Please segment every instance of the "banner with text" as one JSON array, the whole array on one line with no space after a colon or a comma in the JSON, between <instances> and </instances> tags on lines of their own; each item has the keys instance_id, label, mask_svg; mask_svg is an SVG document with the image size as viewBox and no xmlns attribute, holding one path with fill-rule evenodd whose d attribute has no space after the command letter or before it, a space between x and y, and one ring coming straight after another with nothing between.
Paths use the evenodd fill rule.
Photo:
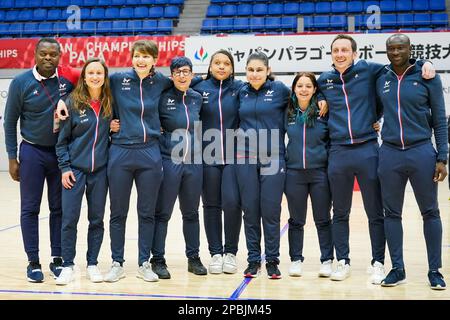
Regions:
<instances>
[{"instance_id":1,"label":"banner with text","mask_svg":"<svg viewBox=\"0 0 450 320\"><path fill-rule=\"evenodd\" d=\"M301 71L322 72L330 69L332 63L330 45L336 34L321 34L319 35L290 35L268 36L241 35L231 36L196 36L186 38L185 53L194 63L194 71L198 73L206 73L211 55L219 49L228 49L232 54L235 61L235 71L241 73L245 71L246 58L254 51L261 51L267 54L270 60L270 65L274 73L296 72ZM450 70L450 32L431 32L429 33L405 33L410 37L412 46L412 58L432 60L437 70ZM358 58L385 64L389 63L386 53L385 41L391 34L352 34L358 45Z\"/></svg>"},{"instance_id":2,"label":"banner with text","mask_svg":"<svg viewBox=\"0 0 450 320\"><path fill-rule=\"evenodd\" d=\"M145 39L152 40L157 43L159 50L159 57L157 62L157 66L169 66L172 58L178 56L184 56L184 48L185 36L181 35L174 36L122 36L112 37L108 36L102 37L68 38L61 38L57 39L61 45L63 53L61 58L60 63L76 67L82 67L84 62L91 57L99 57L105 60L106 64L110 67L126 67L131 66L131 47L134 41ZM25 39L0 39L0 68L31 68L34 64L34 53L35 47L39 39L37 38Z\"/></svg>"}]
</instances>

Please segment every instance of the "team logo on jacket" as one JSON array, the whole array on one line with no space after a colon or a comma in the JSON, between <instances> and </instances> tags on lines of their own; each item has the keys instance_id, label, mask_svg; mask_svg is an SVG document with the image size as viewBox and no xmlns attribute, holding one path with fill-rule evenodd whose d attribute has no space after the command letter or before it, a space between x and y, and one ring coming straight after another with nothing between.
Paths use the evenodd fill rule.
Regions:
<instances>
[{"instance_id":1,"label":"team logo on jacket","mask_svg":"<svg viewBox=\"0 0 450 320\"><path fill-rule=\"evenodd\" d=\"M266 94L265 95L264 101L269 102L270 102L274 99L272 99L274 91L275 90L267 90Z\"/></svg>"},{"instance_id":2,"label":"team logo on jacket","mask_svg":"<svg viewBox=\"0 0 450 320\"><path fill-rule=\"evenodd\" d=\"M80 118L88 116L86 114L86 110L84 109L79 111L80 115Z\"/></svg>"},{"instance_id":3,"label":"team logo on jacket","mask_svg":"<svg viewBox=\"0 0 450 320\"><path fill-rule=\"evenodd\" d=\"M123 78L122 84L122 88L120 88L124 91L126 91L131 90L130 83L131 80L132 79L124 77L126 78Z\"/></svg>"},{"instance_id":4,"label":"team logo on jacket","mask_svg":"<svg viewBox=\"0 0 450 320\"><path fill-rule=\"evenodd\" d=\"M210 93L208 92L203 92L202 95L203 99L203 103L205 104L209 103L209 97Z\"/></svg>"},{"instance_id":5,"label":"team logo on jacket","mask_svg":"<svg viewBox=\"0 0 450 320\"><path fill-rule=\"evenodd\" d=\"M416 86L418 85L418 82L414 82L413 85Z\"/></svg>"},{"instance_id":6,"label":"team logo on jacket","mask_svg":"<svg viewBox=\"0 0 450 320\"><path fill-rule=\"evenodd\" d=\"M390 85L391 81L385 81L384 87L383 89L383 93L386 93L390 91Z\"/></svg>"},{"instance_id":7,"label":"team logo on jacket","mask_svg":"<svg viewBox=\"0 0 450 320\"><path fill-rule=\"evenodd\" d=\"M327 90L335 88L334 87L333 79L326 79L327 82L326 85Z\"/></svg>"},{"instance_id":8,"label":"team logo on jacket","mask_svg":"<svg viewBox=\"0 0 450 320\"><path fill-rule=\"evenodd\" d=\"M67 90L66 85L68 84L64 83L60 83L59 86L59 90L60 96L64 96L67 92L66 92Z\"/></svg>"},{"instance_id":9,"label":"team logo on jacket","mask_svg":"<svg viewBox=\"0 0 450 320\"><path fill-rule=\"evenodd\" d=\"M354 79L355 77L355 79L359 77L359 74L355 74Z\"/></svg>"},{"instance_id":10,"label":"team logo on jacket","mask_svg":"<svg viewBox=\"0 0 450 320\"><path fill-rule=\"evenodd\" d=\"M39 96L39 93L37 89L33 91L33 95Z\"/></svg>"},{"instance_id":11,"label":"team logo on jacket","mask_svg":"<svg viewBox=\"0 0 450 320\"><path fill-rule=\"evenodd\" d=\"M176 109L175 104L175 99L168 98L166 105L167 106L167 110L174 110Z\"/></svg>"}]
</instances>

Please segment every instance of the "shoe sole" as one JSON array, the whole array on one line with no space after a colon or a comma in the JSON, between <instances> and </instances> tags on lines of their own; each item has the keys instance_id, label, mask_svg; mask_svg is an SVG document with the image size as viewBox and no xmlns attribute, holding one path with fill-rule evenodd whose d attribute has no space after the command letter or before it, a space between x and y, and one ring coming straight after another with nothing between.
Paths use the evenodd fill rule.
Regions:
<instances>
[{"instance_id":1,"label":"shoe sole","mask_svg":"<svg viewBox=\"0 0 450 320\"><path fill-rule=\"evenodd\" d=\"M224 271L221 269L215 269L210 267L208 271L209 271L210 274L220 274Z\"/></svg>"},{"instance_id":2,"label":"shoe sole","mask_svg":"<svg viewBox=\"0 0 450 320\"><path fill-rule=\"evenodd\" d=\"M387 284L382 282L380 285L383 287L393 287L397 286L401 284L405 284L406 282L406 280L402 280L395 283L389 284Z\"/></svg>"},{"instance_id":3,"label":"shoe sole","mask_svg":"<svg viewBox=\"0 0 450 320\"><path fill-rule=\"evenodd\" d=\"M303 275L300 273L289 273L289 276L292 277L300 277Z\"/></svg>"},{"instance_id":4,"label":"shoe sole","mask_svg":"<svg viewBox=\"0 0 450 320\"><path fill-rule=\"evenodd\" d=\"M143 280L147 282L158 282L159 280L158 276L157 278L153 278L149 279L150 278L145 278L143 275L137 274L136 277Z\"/></svg>"},{"instance_id":5,"label":"shoe sole","mask_svg":"<svg viewBox=\"0 0 450 320\"><path fill-rule=\"evenodd\" d=\"M246 278L257 278L259 275L260 274L259 270L257 274L254 274L248 273L244 274L245 279Z\"/></svg>"},{"instance_id":6,"label":"shoe sole","mask_svg":"<svg viewBox=\"0 0 450 320\"><path fill-rule=\"evenodd\" d=\"M323 278L330 278L331 276L331 274L320 273L319 272L318 277Z\"/></svg>"},{"instance_id":7,"label":"shoe sole","mask_svg":"<svg viewBox=\"0 0 450 320\"><path fill-rule=\"evenodd\" d=\"M348 276L344 278L335 278L331 277L329 278L333 281L342 281L346 280L349 276Z\"/></svg>"},{"instance_id":8,"label":"shoe sole","mask_svg":"<svg viewBox=\"0 0 450 320\"><path fill-rule=\"evenodd\" d=\"M224 267L223 272L224 273L229 274L233 274L237 273L237 268L229 268L229 269Z\"/></svg>"},{"instance_id":9,"label":"shoe sole","mask_svg":"<svg viewBox=\"0 0 450 320\"><path fill-rule=\"evenodd\" d=\"M124 274L120 276L116 279L110 280L104 279L103 282L112 283L119 281L121 279L125 278L125 274Z\"/></svg>"},{"instance_id":10,"label":"shoe sole","mask_svg":"<svg viewBox=\"0 0 450 320\"><path fill-rule=\"evenodd\" d=\"M268 275L268 279L275 280L281 279L282 277L281 275L271 274L273 275Z\"/></svg>"},{"instance_id":11,"label":"shoe sole","mask_svg":"<svg viewBox=\"0 0 450 320\"><path fill-rule=\"evenodd\" d=\"M27 281L33 283L42 283L45 281L43 280L35 280L27 277Z\"/></svg>"},{"instance_id":12,"label":"shoe sole","mask_svg":"<svg viewBox=\"0 0 450 320\"><path fill-rule=\"evenodd\" d=\"M437 290L439 291L446 290L446 287L436 286L433 287L433 285L432 287L430 283L430 288L433 290Z\"/></svg>"}]
</instances>

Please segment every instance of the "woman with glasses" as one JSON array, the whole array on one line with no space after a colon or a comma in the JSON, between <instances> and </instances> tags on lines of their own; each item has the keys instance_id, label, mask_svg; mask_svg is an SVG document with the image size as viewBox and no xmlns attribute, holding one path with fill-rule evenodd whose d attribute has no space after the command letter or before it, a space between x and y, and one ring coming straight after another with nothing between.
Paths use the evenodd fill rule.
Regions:
<instances>
[{"instance_id":1,"label":"woman with glasses","mask_svg":"<svg viewBox=\"0 0 450 320\"><path fill-rule=\"evenodd\" d=\"M152 261L153 269L160 279L170 279L170 274L165 263L165 243L169 221L172 214L175 202L178 196L183 222L183 232L186 246L185 253L188 260L188 271L196 275L206 275L207 271L199 258L200 236L200 229L198 208L202 189L203 173L203 167L201 153L201 127L197 126L202 105L202 96L197 92L189 88L192 78L192 63L187 57L176 57L172 61L170 66L174 87L164 92L159 101L159 112L162 134L160 138L160 147L163 160L164 178L159 191L155 217L155 230L152 249Z\"/></svg>"}]
</instances>

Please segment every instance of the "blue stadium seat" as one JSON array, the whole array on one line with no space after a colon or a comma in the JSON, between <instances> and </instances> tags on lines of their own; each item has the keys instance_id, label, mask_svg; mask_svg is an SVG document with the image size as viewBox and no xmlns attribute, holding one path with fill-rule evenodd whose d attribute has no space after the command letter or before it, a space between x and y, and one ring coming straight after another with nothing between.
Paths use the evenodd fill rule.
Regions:
<instances>
[{"instance_id":1,"label":"blue stadium seat","mask_svg":"<svg viewBox=\"0 0 450 320\"><path fill-rule=\"evenodd\" d=\"M217 19L204 19L202 23L202 25L201 30L210 33L215 32L217 29Z\"/></svg>"},{"instance_id":2,"label":"blue stadium seat","mask_svg":"<svg viewBox=\"0 0 450 320\"><path fill-rule=\"evenodd\" d=\"M268 6L268 14L271 15L282 15L284 12L284 7L282 3L270 3Z\"/></svg>"},{"instance_id":3,"label":"blue stadium seat","mask_svg":"<svg viewBox=\"0 0 450 320\"><path fill-rule=\"evenodd\" d=\"M447 26L448 24L448 17L447 13L432 13L431 16L431 24L434 26Z\"/></svg>"},{"instance_id":4,"label":"blue stadium seat","mask_svg":"<svg viewBox=\"0 0 450 320\"><path fill-rule=\"evenodd\" d=\"M69 0L56 0L56 5L53 7L67 7L71 5L71 1Z\"/></svg>"},{"instance_id":5,"label":"blue stadium seat","mask_svg":"<svg viewBox=\"0 0 450 320\"><path fill-rule=\"evenodd\" d=\"M314 23L313 16L305 16L304 18L303 16L304 24L304 29L310 29L314 28Z\"/></svg>"},{"instance_id":6,"label":"blue stadium seat","mask_svg":"<svg viewBox=\"0 0 450 320\"><path fill-rule=\"evenodd\" d=\"M426 13L418 13L414 14L414 22L415 26L426 26L430 24L430 18L431 20L430 14Z\"/></svg>"},{"instance_id":7,"label":"blue stadium seat","mask_svg":"<svg viewBox=\"0 0 450 320\"><path fill-rule=\"evenodd\" d=\"M100 20L104 19L105 15L105 9L103 8L92 8L90 12L90 17L91 19Z\"/></svg>"},{"instance_id":8,"label":"blue stadium seat","mask_svg":"<svg viewBox=\"0 0 450 320\"><path fill-rule=\"evenodd\" d=\"M154 4L159 5L164 5L169 4L169 0L154 0Z\"/></svg>"},{"instance_id":9,"label":"blue stadium seat","mask_svg":"<svg viewBox=\"0 0 450 320\"><path fill-rule=\"evenodd\" d=\"M331 12L334 13L346 13L347 11L347 3L344 1L335 1L337 2L332 2L331 7Z\"/></svg>"},{"instance_id":10,"label":"blue stadium seat","mask_svg":"<svg viewBox=\"0 0 450 320\"><path fill-rule=\"evenodd\" d=\"M47 19L52 21L56 20L60 20L61 18L61 10L59 9L49 9L47 13Z\"/></svg>"},{"instance_id":11,"label":"blue stadium seat","mask_svg":"<svg viewBox=\"0 0 450 320\"><path fill-rule=\"evenodd\" d=\"M18 16L18 21L31 21L33 18L33 10L21 10Z\"/></svg>"},{"instance_id":12,"label":"blue stadium seat","mask_svg":"<svg viewBox=\"0 0 450 320\"><path fill-rule=\"evenodd\" d=\"M349 1L347 4L347 11L350 13L359 13L363 11L363 5L362 1Z\"/></svg>"},{"instance_id":13,"label":"blue stadium seat","mask_svg":"<svg viewBox=\"0 0 450 320\"><path fill-rule=\"evenodd\" d=\"M299 12L300 8L298 3L290 2L284 4L284 14L287 15L297 15Z\"/></svg>"},{"instance_id":14,"label":"blue stadium seat","mask_svg":"<svg viewBox=\"0 0 450 320\"><path fill-rule=\"evenodd\" d=\"M97 6L97 0L84 0L83 3L84 6ZM87 25L90 27L92 27L92 24Z\"/></svg>"},{"instance_id":15,"label":"blue stadium seat","mask_svg":"<svg viewBox=\"0 0 450 320\"><path fill-rule=\"evenodd\" d=\"M140 3L142 5L147 5L145 6L149 5L153 5L156 4L155 0L141 0Z\"/></svg>"},{"instance_id":16,"label":"blue stadium seat","mask_svg":"<svg viewBox=\"0 0 450 320\"><path fill-rule=\"evenodd\" d=\"M297 17L291 16L285 17L287 16L283 16L281 19L281 28L287 30L292 30L296 31L297 29Z\"/></svg>"},{"instance_id":17,"label":"blue stadium seat","mask_svg":"<svg viewBox=\"0 0 450 320\"><path fill-rule=\"evenodd\" d=\"M233 30L240 32L243 32L248 31L249 27L249 19L245 17L246 18L242 17L238 18L235 18L233 24Z\"/></svg>"},{"instance_id":18,"label":"blue stadium seat","mask_svg":"<svg viewBox=\"0 0 450 320\"><path fill-rule=\"evenodd\" d=\"M159 33L169 34L172 32L173 26L173 21L171 20L162 19L158 21L158 27Z\"/></svg>"},{"instance_id":19,"label":"blue stadium seat","mask_svg":"<svg viewBox=\"0 0 450 320\"><path fill-rule=\"evenodd\" d=\"M6 13L6 11L0 10L0 21L3 22L5 21Z\"/></svg>"},{"instance_id":20,"label":"blue stadium seat","mask_svg":"<svg viewBox=\"0 0 450 320\"><path fill-rule=\"evenodd\" d=\"M397 25L397 19L396 14L381 14L381 26L382 28L386 27L395 26Z\"/></svg>"},{"instance_id":21,"label":"blue stadium seat","mask_svg":"<svg viewBox=\"0 0 450 320\"><path fill-rule=\"evenodd\" d=\"M127 0L127 5L130 6L136 6L141 5L141 0Z\"/></svg>"},{"instance_id":22,"label":"blue stadium seat","mask_svg":"<svg viewBox=\"0 0 450 320\"><path fill-rule=\"evenodd\" d=\"M155 7L150 7L148 11L148 17L153 18L162 18L164 15L164 8L159 6Z\"/></svg>"},{"instance_id":23,"label":"blue stadium seat","mask_svg":"<svg viewBox=\"0 0 450 320\"><path fill-rule=\"evenodd\" d=\"M369 7L374 5L380 7L380 2L378 1L364 1L363 6L363 12L366 12L367 14L367 10Z\"/></svg>"},{"instance_id":24,"label":"blue stadium seat","mask_svg":"<svg viewBox=\"0 0 450 320\"><path fill-rule=\"evenodd\" d=\"M253 15L258 15L256 16L263 15L267 15L268 11L267 12L268 8L266 4L258 3L253 5Z\"/></svg>"},{"instance_id":25,"label":"blue stadium seat","mask_svg":"<svg viewBox=\"0 0 450 320\"><path fill-rule=\"evenodd\" d=\"M414 26L414 18L413 14L407 13L401 13L397 14L397 25L400 26L404 27L405 26Z\"/></svg>"},{"instance_id":26,"label":"blue stadium seat","mask_svg":"<svg viewBox=\"0 0 450 320\"><path fill-rule=\"evenodd\" d=\"M15 0L15 5L12 6L12 8L28 8L29 6L29 1L27 0Z\"/></svg>"},{"instance_id":27,"label":"blue stadium seat","mask_svg":"<svg viewBox=\"0 0 450 320\"><path fill-rule=\"evenodd\" d=\"M221 15L225 17L230 16L235 16L237 12L236 6L231 4L227 4L227 5L222 6L222 13Z\"/></svg>"},{"instance_id":28,"label":"blue stadium seat","mask_svg":"<svg viewBox=\"0 0 450 320\"><path fill-rule=\"evenodd\" d=\"M134 17L134 8L130 7L123 7L125 8L120 8L119 14L119 18L122 19L129 19Z\"/></svg>"},{"instance_id":29,"label":"blue stadium seat","mask_svg":"<svg viewBox=\"0 0 450 320\"><path fill-rule=\"evenodd\" d=\"M178 6L174 6L170 5L171 6L166 6L164 9L164 18L179 18L180 14L180 10Z\"/></svg>"},{"instance_id":30,"label":"blue stadium seat","mask_svg":"<svg viewBox=\"0 0 450 320\"><path fill-rule=\"evenodd\" d=\"M313 14L315 11L315 6L313 2L302 2L301 4L300 2L300 6L299 13L302 14Z\"/></svg>"},{"instance_id":31,"label":"blue stadium seat","mask_svg":"<svg viewBox=\"0 0 450 320\"><path fill-rule=\"evenodd\" d=\"M424 0L418 1L420 0L416 0L412 2L412 10L415 11L428 11L429 9L429 2L428 0Z\"/></svg>"},{"instance_id":32,"label":"blue stadium seat","mask_svg":"<svg viewBox=\"0 0 450 320\"><path fill-rule=\"evenodd\" d=\"M356 15L354 16L355 24L355 28L358 29L362 29L366 27L367 21L367 16L365 15Z\"/></svg>"},{"instance_id":33,"label":"blue stadium seat","mask_svg":"<svg viewBox=\"0 0 450 320\"><path fill-rule=\"evenodd\" d=\"M408 12L412 10L412 1L410 0L397 0L396 3L396 9L398 12L407 11L409 11Z\"/></svg>"},{"instance_id":34,"label":"blue stadium seat","mask_svg":"<svg viewBox=\"0 0 450 320\"><path fill-rule=\"evenodd\" d=\"M179 6L184 4L184 0L169 0L169 3L173 5L177 5Z\"/></svg>"},{"instance_id":35,"label":"blue stadium seat","mask_svg":"<svg viewBox=\"0 0 450 320\"><path fill-rule=\"evenodd\" d=\"M253 7L251 4L240 4L238 5L237 6L237 15L240 16L250 16L252 15L252 11Z\"/></svg>"},{"instance_id":36,"label":"blue stadium seat","mask_svg":"<svg viewBox=\"0 0 450 320\"><path fill-rule=\"evenodd\" d=\"M222 31L228 31L233 29L233 18L223 18L221 19L217 19L217 30Z\"/></svg>"},{"instance_id":37,"label":"blue stadium seat","mask_svg":"<svg viewBox=\"0 0 450 320\"><path fill-rule=\"evenodd\" d=\"M33 20L38 21L42 21L47 20L47 10L42 8L40 9L35 9L33 12Z\"/></svg>"},{"instance_id":38,"label":"blue stadium seat","mask_svg":"<svg viewBox=\"0 0 450 320\"><path fill-rule=\"evenodd\" d=\"M392 0L381 0L380 3L380 8L382 13L389 12L395 12L396 10L396 2Z\"/></svg>"},{"instance_id":39,"label":"blue stadium seat","mask_svg":"<svg viewBox=\"0 0 450 320\"><path fill-rule=\"evenodd\" d=\"M347 28L347 17L344 15L334 15L330 17L330 27L334 29L343 29Z\"/></svg>"},{"instance_id":40,"label":"blue stadium seat","mask_svg":"<svg viewBox=\"0 0 450 320\"><path fill-rule=\"evenodd\" d=\"M2 0L0 3L0 8L14 8L14 0ZM9 25L8 28L9 30Z\"/></svg>"},{"instance_id":41,"label":"blue stadium seat","mask_svg":"<svg viewBox=\"0 0 450 320\"><path fill-rule=\"evenodd\" d=\"M120 9L116 7L107 7L104 14L105 19L119 19L120 17Z\"/></svg>"},{"instance_id":42,"label":"blue stadium seat","mask_svg":"<svg viewBox=\"0 0 450 320\"><path fill-rule=\"evenodd\" d=\"M222 11L222 7L218 5L209 5L207 9L206 16L207 17L217 17L221 16Z\"/></svg>"},{"instance_id":43,"label":"blue stadium seat","mask_svg":"<svg viewBox=\"0 0 450 320\"><path fill-rule=\"evenodd\" d=\"M116 33L122 33L127 31L127 22L123 20L116 20L112 22L112 31Z\"/></svg>"},{"instance_id":44,"label":"blue stadium seat","mask_svg":"<svg viewBox=\"0 0 450 320\"><path fill-rule=\"evenodd\" d=\"M281 29L281 18L279 17L266 17L265 20L265 29L268 30L277 30Z\"/></svg>"},{"instance_id":45,"label":"blue stadium seat","mask_svg":"<svg viewBox=\"0 0 450 320\"><path fill-rule=\"evenodd\" d=\"M8 32L9 26L8 24L0 23L0 38L3 35L7 36L9 35ZM4 21L2 20L0 20L0 21Z\"/></svg>"},{"instance_id":46,"label":"blue stadium seat","mask_svg":"<svg viewBox=\"0 0 450 320\"><path fill-rule=\"evenodd\" d=\"M331 7L330 2L317 2L315 5L315 13L318 14L327 14L331 11Z\"/></svg>"},{"instance_id":47,"label":"blue stadium seat","mask_svg":"<svg viewBox=\"0 0 450 320\"><path fill-rule=\"evenodd\" d=\"M112 1L113 0L98 0L98 6L102 6L104 7L111 6L113 4Z\"/></svg>"},{"instance_id":48,"label":"blue stadium seat","mask_svg":"<svg viewBox=\"0 0 450 320\"><path fill-rule=\"evenodd\" d=\"M82 29L77 32L84 33L95 34L97 30L96 22L92 21L84 21L86 22L82 22L81 28Z\"/></svg>"},{"instance_id":49,"label":"blue stadium seat","mask_svg":"<svg viewBox=\"0 0 450 320\"><path fill-rule=\"evenodd\" d=\"M36 8L45 7L47 6L43 5L43 1L41 0L31 0L33 1L29 1L29 3L27 7L30 8ZM49 2L48 0L47 2ZM51 6L50 4L49 6Z\"/></svg>"},{"instance_id":50,"label":"blue stadium seat","mask_svg":"<svg viewBox=\"0 0 450 320\"><path fill-rule=\"evenodd\" d=\"M149 15L149 10L148 8L143 6L139 6L134 8L134 18L147 18Z\"/></svg>"},{"instance_id":51,"label":"blue stadium seat","mask_svg":"<svg viewBox=\"0 0 450 320\"><path fill-rule=\"evenodd\" d=\"M56 34L64 34L68 33L68 30L66 22L55 22L53 25L53 32Z\"/></svg>"},{"instance_id":52,"label":"blue stadium seat","mask_svg":"<svg viewBox=\"0 0 450 320\"><path fill-rule=\"evenodd\" d=\"M9 26L8 33L11 35L21 35L23 31L23 24L21 23L14 23Z\"/></svg>"},{"instance_id":53,"label":"blue stadium seat","mask_svg":"<svg viewBox=\"0 0 450 320\"><path fill-rule=\"evenodd\" d=\"M158 32L158 24L157 20L144 20L142 24L142 31L145 32L149 32L154 33Z\"/></svg>"},{"instance_id":54,"label":"blue stadium seat","mask_svg":"<svg viewBox=\"0 0 450 320\"><path fill-rule=\"evenodd\" d=\"M329 27L330 25L330 18L329 16L321 15L316 15L313 20L314 28L319 29L325 29Z\"/></svg>"},{"instance_id":55,"label":"blue stadium seat","mask_svg":"<svg viewBox=\"0 0 450 320\"><path fill-rule=\"evenodd\" d=\"M429 2L429 6L431 11L446 11L445 0L430 0Z\"/></svg>"},{"instance_id":56,"label":"blue stadium seat","mask_svg":"<svg viewBox=\"0 0 450 320\"><path fill-rule=\"evenodd\" d=\"M37 35L38 33L38 23L24 23L23 28L23 34L26 35Z\"/></svg>"},{"instance_id":57,"label":"blue stadium seat","mask_svg":"<svg viewBox=\"0 0 450 320\"><path fill-rule=\"evenodd\" d=\"M19 14L20 12L16 10L11 10L6 12L5 21L17 21L19 16Z\"/></svg>"},{"instance_id":58,"label":"blue stadium seat","mask_svg":"<svg viewBox=\"0 0 450 320\"><path fill-rule=\"evenodd\" d=\"M103 34L107 34L111 32L112 28L112 21L99 21L97 24L97 33Z\"/></svg>"},{"instance_id":59,"label":"blue stadium seat","mask_svg":"<svg viewBox=\"0 0 450 320\"><path fill-rule=\"evenodd\" d=\"M112 4L112 5L116 6L120 6L125 5L127 4L127 0L111 0ZM114 24L113 22L113 26L114 28Z\"/></svg>"},{"instance_id":60,"label":"blue stadium seat","mask_svg":"<svg viewBox=\"0 0 450 320\"><path fill-rule=\"evenodd\" d=\"M264 18L262 17L252 17L250 18L249 19L250 31L252 32L256 32L264 30L265 24Z\"/></svg>"},{"instance_id":61,"label":"blue stadium seat","mask_svg":"<svg viewBox=\"0 0 450 320\"><path fill-rule=\"evenodd\" d=\"M142 21L138 20L128 20L127 24L127 28L130 32L135 33L141 32L142 28Z\"/></svg>"}]
</instances>

